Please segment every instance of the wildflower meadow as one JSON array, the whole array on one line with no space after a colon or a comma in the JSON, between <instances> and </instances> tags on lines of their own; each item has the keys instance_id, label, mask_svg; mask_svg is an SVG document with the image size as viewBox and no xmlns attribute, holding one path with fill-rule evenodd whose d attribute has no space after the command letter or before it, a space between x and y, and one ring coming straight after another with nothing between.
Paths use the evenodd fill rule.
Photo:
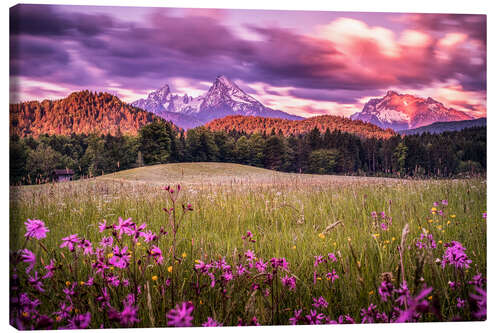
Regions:
<instances>
[{"instance_id":1,"label":"wildflower meadow","mask_svg":"<svg viewBox=\"0 0 500 333\"><path fill-rule=\"evenodd\" d=\"M245 183L160 185L107 179L11 188L10 250L10 323L20 329L51 329L194 326L298 325L486 320L486 183L483 179L369 182L345 183L277 182L270 184Z\"/></svg>"}]
</instances>

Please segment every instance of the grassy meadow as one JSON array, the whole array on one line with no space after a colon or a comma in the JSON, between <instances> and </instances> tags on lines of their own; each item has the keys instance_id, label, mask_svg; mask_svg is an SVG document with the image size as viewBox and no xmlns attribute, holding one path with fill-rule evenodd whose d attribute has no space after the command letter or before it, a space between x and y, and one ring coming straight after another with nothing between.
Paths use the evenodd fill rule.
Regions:
<instances>
[{"instance_id":1,"label":"grassy meadow","mask_svg":"<svg viewBox=\"0 0 500 333\"><path fill-rule=\"evenodd\" d=\"M393 303L382 301L379 289L383 273L390 273L390 280L397 289L404 279L412 296L425 286L432 286L432 291L426 298L439 312L439 317L430 312L421 316L420 321L474 320L472 303L457 308L457 298L467 299L469 288L450 289L448 281L459 281L466 286L478 272L486 277L486 220L482 217L486 209L486 181L482 179L442 180L414 180L287 174L246 166L217 163L187 163L139 168L82 181L11 188L10 211L10 247L13 252L27 247L39 258L34 269L42 274L51 257L63 265L52 279L43 283L48 292L41 293L38 310L64 325L65 320L53 314L65 299L63 294L55 292L77 282L78 295L73 298L73 313L92 312L91 327L120 327L119 323L102 315L95 299L103 291L96 286L83 286L92 273L90 258L60 248L62 238L75 234L92 242L96 247L106 232L99 233L99 222L117 223L119 217L130 218L139 225L146 222L147 229L159 234L161 227L170 230L169 215L163 209L173 206L163 186L180 184L182 188L176 203L190 203L194 210L186 212L176 236L176 250L172 249L172 232L157 241L165 259L160 266L146 261L133 273L134 287L142 286L141 293L135 292L138 321L131 325L140 327L163 326L168 324L165 314L181 301L190 301L194 305L193 324L199 326L210 317L223 325L255 324L255 318L261 324L289 324L297 308L309 313L313 299L322 296L330 304L320 312L332 319L348 314L357 322L363 321L360 311L372 304L391 317ZM261 278L257 273L246 279L236 278L235 264L245 262L244 252L250 249L260 258L286 258L289 269L276 271L276 282L261 282L258 291L250 286ZM234 279L229 283L209 287L210 279L193 268L199 259L205 263L224 258L233 266ZM469 268L461 270L448 266L442 268L439 261L451 241L461 242L471 263ZM26 219L41 219L50 230L40 244L34 240L24 241ZM120 286L111 291L111 305L120 310L122 300L133 288ZM148 244L141 240L136 244L128 243L135 261L142 255L146 258ZM415 244L425 232L432 234L437 247L421 250ZM336 261L314 266L315 256L326 256L335 253ZM288 289L279 281L286 275L295 278L297 288ZM324 277L333 267L339 277L333 282ZM122 278L131 276L132 270L113 269ZM409 230L401 250L403 228L408 224ZM255 243L241 239L250 230ZM169 278L175 283L175 290L167 287ZM28 282L22 287L35 294ZM440 203L433 213L434 202Z\"/></svg>"}]
</instances>

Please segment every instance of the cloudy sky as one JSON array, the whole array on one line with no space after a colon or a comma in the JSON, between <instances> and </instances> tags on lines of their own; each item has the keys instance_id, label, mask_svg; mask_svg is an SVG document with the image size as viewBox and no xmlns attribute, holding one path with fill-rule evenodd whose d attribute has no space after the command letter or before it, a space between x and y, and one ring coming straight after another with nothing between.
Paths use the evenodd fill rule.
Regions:
<instances>
[{"instance_id":1,"label":"cloudy sky","mask_svg":"<svg viewBox=\"0 0 500 333\"><path fill-rule=\"evenodd\" d=\"M21 5L11 9L10 48L11 102L61 98L76 90L109 91L129 103L168 83L175 93L197 96L207 91L217 75L225 75L267 106L306 117L321 114L349 115L360 110L370 98L382 96L389 90L430 97L475 116L486 116L486 16L479 15L326 12L298 11L180 9L123 7Z\"/></svg>"}]
</instances>

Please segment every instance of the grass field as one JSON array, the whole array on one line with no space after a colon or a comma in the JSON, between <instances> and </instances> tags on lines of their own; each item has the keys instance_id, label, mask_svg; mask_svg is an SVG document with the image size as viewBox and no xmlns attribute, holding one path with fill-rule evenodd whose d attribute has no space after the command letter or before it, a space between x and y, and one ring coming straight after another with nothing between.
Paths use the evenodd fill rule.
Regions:
<instances>
[{"instance_id":1,"label":"grass field","mask_svg":"<svg viewBox=\"0 0 500 333\"><path fill-rule=\"evenodd\" d=\"M98 229L99 222L117 223L118 217L129 218L159 234L161 226L170 231L169 215L162 209L173 206L162 186L181 184L181 191L176 203L191 203L194 210L186 213L176 235L175 246L172 231L157 241L165 259L161 265L135 264L149 245L142 241L140 245L127 243L133 251L132 263L128 269L115 269L117 276L137 282L143 288L140 295L130 286L113 288L111 305L120 310L123 297L131 292L135 294L139 321L132 325L146 327L168 325L165 314L182 301L190 301L194 306L194 325L200 325L210 317L225 325L235 325L240 321L249 324L288 324L296 309L312 310L313 298L324 297L330 305L317 310L332 319L348 314L356 321L385 321L383 317L359 312L373 304L390 319L396 315L393 302L385 301L379 290L382 273L391 273L390 282L397 288L406 280L412 296L427 286L432 286L432 292L425 297L431 307L438 309L439 317L430 311L417 320L473 320L476 305L469 298L469 282L479 273L486 275L486 220L482 217L486 209L486 181L481 179L417 181L375 178L286 174L242 165L217 163L185 163L138 168L83 181L11 188L10 247L12 251L24 248L25 220L42 219L50 231L41 246L33 239L27 245L46 266L51 257L64 264L44 286L60 292L41 294L39 311L57 319L53 314L65 299L61 291L69 283L85 281L94 273L89 258L59 248L62 238L74 233L90 241L96 248L103 235ZM286 258L289 269L272 271L273 281L259 282L258 293L253 284L261 278L257 272L237 277L236 267L246 262L244 252L250 249L266 261L273 257ZM102 317L94 299L103 291L96 287L91 292L78 285L80 292L73 296L74 308L92 313L91 327L120 327L120 323ZM228 281L217 280L216 287L209 287L210 277L192 268L197 260L208 262L226 257L235 278ZM446 242L459 241L471 262L468 268L442 267L435 259L442 260ZM437 247L418 248L421 235L432 234ZM314 265L316 255L326 256L334 253L337 259ZM286 277L295 279L296 288L290 289L279 280ZM247 231L252 231L255 244L241 239ZM407 223L409 231L401 251L402 231ZM332 282L326 276L333 268L339 276ZM45 272L42 263L37 260L34 270ZM449 281L462 283L461 288L450 288ZM35 297L31 284L20 282ZM459 299L466 300L465 307L456 306ZM139 283L135 269L139 269L141 278ZM299 323L307 323L308 319L300 317ZM175 289L167 286L169 279Z\"/></svg>"}]
</instances>

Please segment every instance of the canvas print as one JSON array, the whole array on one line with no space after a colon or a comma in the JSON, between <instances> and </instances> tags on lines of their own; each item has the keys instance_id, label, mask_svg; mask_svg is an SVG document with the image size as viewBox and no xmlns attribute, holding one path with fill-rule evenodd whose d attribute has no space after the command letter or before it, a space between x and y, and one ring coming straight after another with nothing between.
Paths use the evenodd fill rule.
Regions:
<instances>
[{"instance_id":1,"label":"canvas print","mask_svg":"<svg viewBox=\"0 0 500 333\"><path fill-rule=\"evenodd\" d=\"M18 4L10 9L10 122L9 323L20 330L203 326L316 325L469 321L486 321L487 280L486 275L486 15L359 12L123 7Z\"/></svg>"}]
</instances>

